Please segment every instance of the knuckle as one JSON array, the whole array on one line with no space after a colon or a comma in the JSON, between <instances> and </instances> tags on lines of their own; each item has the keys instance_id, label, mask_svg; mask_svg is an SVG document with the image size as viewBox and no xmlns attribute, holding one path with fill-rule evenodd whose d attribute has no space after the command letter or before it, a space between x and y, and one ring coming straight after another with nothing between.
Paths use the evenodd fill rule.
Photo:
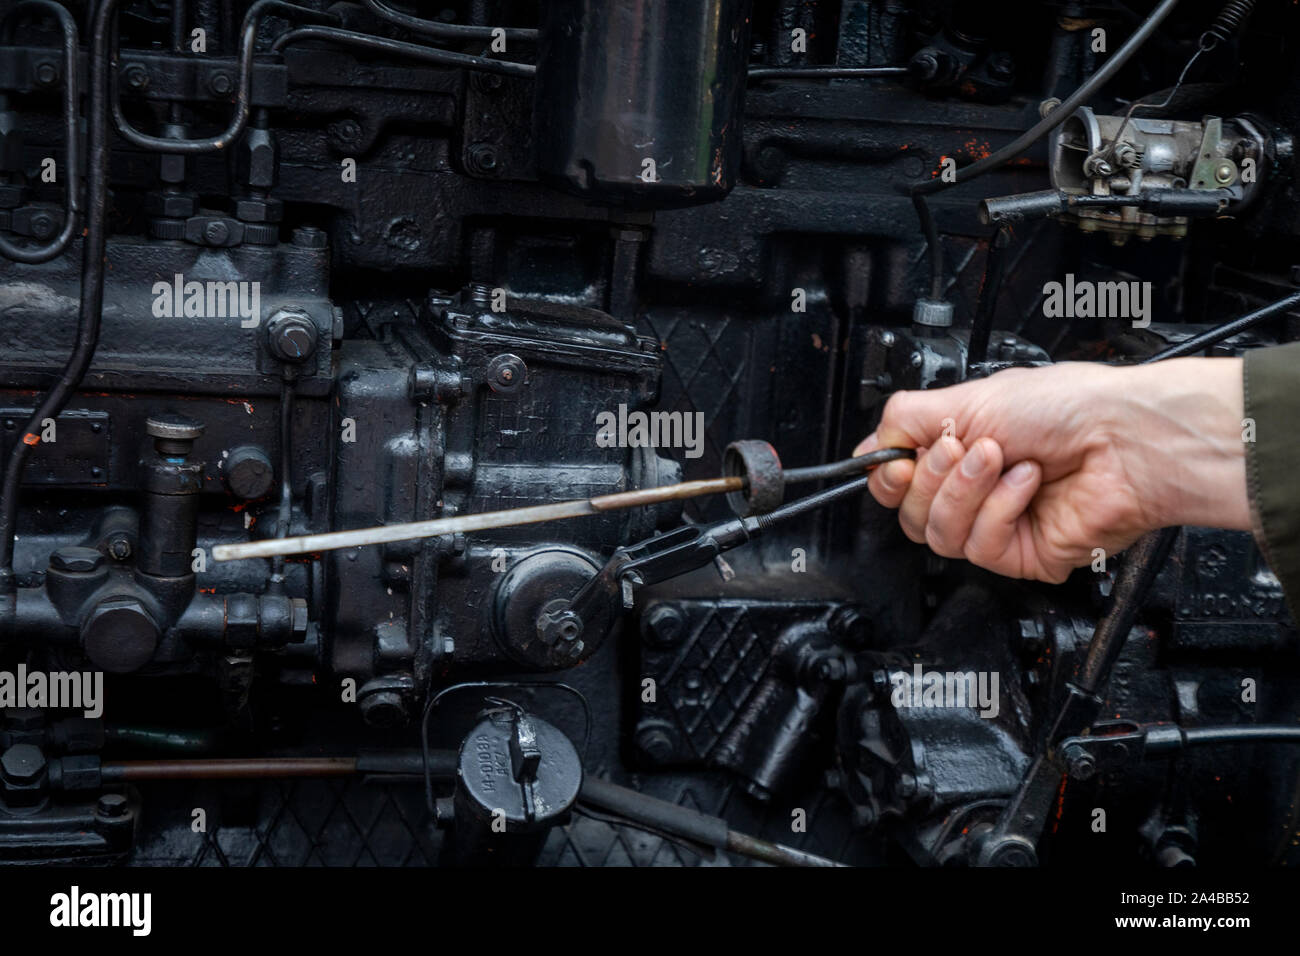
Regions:
<instances>
[{"instance_id":1,"label":"knuckle","mask_svg":"<svg viewBox=\"0 0 1300 956\"><path fill-rule=\"evenodd\" d=\"M925 528L925 542L934 553L942 557L951 558L961 557L962 549L952 545L944 530L938 527L932 522Z\"/></svg>"}]
</instances>

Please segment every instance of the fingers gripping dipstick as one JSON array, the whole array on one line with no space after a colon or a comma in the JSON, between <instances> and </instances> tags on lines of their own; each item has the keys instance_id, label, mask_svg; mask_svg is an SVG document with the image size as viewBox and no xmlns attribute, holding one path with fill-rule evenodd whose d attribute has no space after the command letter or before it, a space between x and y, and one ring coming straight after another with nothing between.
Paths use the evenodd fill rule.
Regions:
<instances>
[{"instance_id":1,"label":"fingers gripping dipstick","mask_svg":"<svg viewBox=\"0 0 1300 956\"><path fill-rule=\"evenodd\" d=\"M731 506L741 514L768 512L782 503L785 483L815 481L862 474L883 462L915 456L912 449L888 448L834 464L782 471L775 449L763 441L734 442L727 450L724 477L642 489L556 503L367 528L214 546L213 559L223 561L302 554L546 522L716 494L728 494Z\"/></svg>"}]
</instances>

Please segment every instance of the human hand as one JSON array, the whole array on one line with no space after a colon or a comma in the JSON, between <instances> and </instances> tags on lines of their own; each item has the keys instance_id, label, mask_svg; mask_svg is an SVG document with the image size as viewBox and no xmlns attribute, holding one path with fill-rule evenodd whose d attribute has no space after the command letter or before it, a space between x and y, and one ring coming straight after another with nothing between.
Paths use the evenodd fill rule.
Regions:
<instances>
[{"instance_id":1,"label":"human hand","mask_svg":"<svg viewBox=\"0 0 1300 956\"><path fill-rule=\"evenodd\" d=\"M1241 360L1188 358L1129 368L1072 363L1034 369L1014 369L944 389L896 393L886 404L879 428L855 449L855 456L890 445L918 448L917 461L898 460L877 468L870 481L871 494L884 506L897 509L906 536L945 557L961 558L1002 575L1057 582L1093 559L1095 548L1110 554L1124 549L1148 530L1182 523L1248 530L1251 525L1246 487Z\"/></svg>"}]
</instances>

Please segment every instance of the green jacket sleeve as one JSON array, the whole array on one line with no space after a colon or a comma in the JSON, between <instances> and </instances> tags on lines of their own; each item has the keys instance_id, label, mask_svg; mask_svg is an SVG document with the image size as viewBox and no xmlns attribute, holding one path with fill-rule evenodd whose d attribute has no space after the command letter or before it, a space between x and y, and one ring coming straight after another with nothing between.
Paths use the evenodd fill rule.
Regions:
<instances>
[{"instance_id":1,"label":"green jacket sleeve","mask_svg":"<svg viewBox=\"0 0 1300 956\"><path fill-rule=\"evenodd\" d=\"M1282 584L1293 619L1300 622L1300 494L1300 442L1296 441L1296 429L1300 419L1300 342L1245 352L1243 378L1245 415L1255 423L1254 440L1246 445L1247 480L1255 537L1265 557Z\"/></svg>"}]
</instances>

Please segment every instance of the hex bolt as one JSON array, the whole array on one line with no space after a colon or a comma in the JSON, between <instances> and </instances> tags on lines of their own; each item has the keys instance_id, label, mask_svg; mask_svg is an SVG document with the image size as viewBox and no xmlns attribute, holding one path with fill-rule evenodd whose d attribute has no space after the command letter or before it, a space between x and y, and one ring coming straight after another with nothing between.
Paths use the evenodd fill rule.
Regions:
<instances>
[{"instance_id":1,"label":"hex bolt","mask_svg":"<svg viewBox=\"0 0 1300 956\"><path fill-rule=\"evenodd\" d=\"M328 245L328 236L324 231L318 228L309 226L305 226L294 229L291 239L293 245L300 248L317 249L325 249Z\"/></svg>"},{"instance_id":2,"label":"hex bolt","mask_svg":"<svg viewBox=\"0 0 1300 956\"><path fill-rule=\"evenodd\" d=\"M466 156L466 164L471 172L482 175L494 175L498 172L500 163L497 148L489 143L475 143L468 149Z\"/></svg>"},{"instance_id":3,"label":"hex bolt","mask_svg":"<svg viewBox=\"0 0 1300 956\"><path fill-rule=\"evenodd\" d=\"M97 801L96 810L97 815L112 819L124 817L129 811L129 804L125 795L116 793L107 793L100 796Z\"/></svg>"},{"instance_id":4,"label":"hex bolt","mask_svg":"<svg viewBox=\"0 0 1300 956\"><path fill-rule=\"evenodd\" d=\"M672 737L666 728L656 722L638 728L635 738L638 749L656 763L665 763L672 759L676 749Z\"/></svg>"},{"instance_id":5,"label":"hex bolt","mask_svg":"<svg viewBox=\"0 0 1300 956\"><path fill-rule=\"evenodd\" d=\"M1092 778L1096 771L1096 764L1093 756L1077 744L1072 744L1065 749L1063 756L1069 775L1074 779L1082 781Z\"/></svg>"},{"instance_id":6,"label":"hex bolt","mask_svg":"<svg viewBox=\"0 0 1300 956\"><path fill-rule=\"evenodd\" d=\"M39 779L46 769L46 759L40 748L32 744L17 744L8 748L0 758L0 771L6 780L15 784L31 783Z\"/></svg>"},{"instance_id":7,"label":"hex bolt","mask_svg":"<svg viewBox=\"0 0 1300 956\"><path fill-rule=\"evenodd\" d=\"M91 573L97 570L102 564L104 559L102 554L93 548L79 547L64 547L55 550L50 556L50 567L56 570L68 573Z\"/></svg>"},{"instance_id":8,"label":"hex bolt","mask_svg":"<svg viewBox=\"0 0 1300 956\"><path fill-rule=\"evenodd\" d=\"M655 604L646 614L643 620L643 634L648 643L665 648L673 646L680 642L685 633L685 621L679 609L675 605L661 602Z\"/></svg>"},{"instance_id":9,"label":"hex bolt","mask_svg":"<svg viewBox=\"0 0 1300 956\"><path fill-rule=\"evenodd\" d=\"M304 310L292 308L278 309L267 322L267 338L268 346L273 354L283 361L294 363L304 362L313 355L316 349L318 336L315 324Z\"/></svg>"},{"instance_id":10,"label":"hex bolt","mask_svg":"<svg viewBox=\"0 0 1300 956\"><path fill-rule=\"evenodd\" d=\"M108 541L108 550L110 557L118 561L124 561L131 557L132 551L131 543L128 537L122 533L117 533Z\"/></svg>"}]
</instances>

